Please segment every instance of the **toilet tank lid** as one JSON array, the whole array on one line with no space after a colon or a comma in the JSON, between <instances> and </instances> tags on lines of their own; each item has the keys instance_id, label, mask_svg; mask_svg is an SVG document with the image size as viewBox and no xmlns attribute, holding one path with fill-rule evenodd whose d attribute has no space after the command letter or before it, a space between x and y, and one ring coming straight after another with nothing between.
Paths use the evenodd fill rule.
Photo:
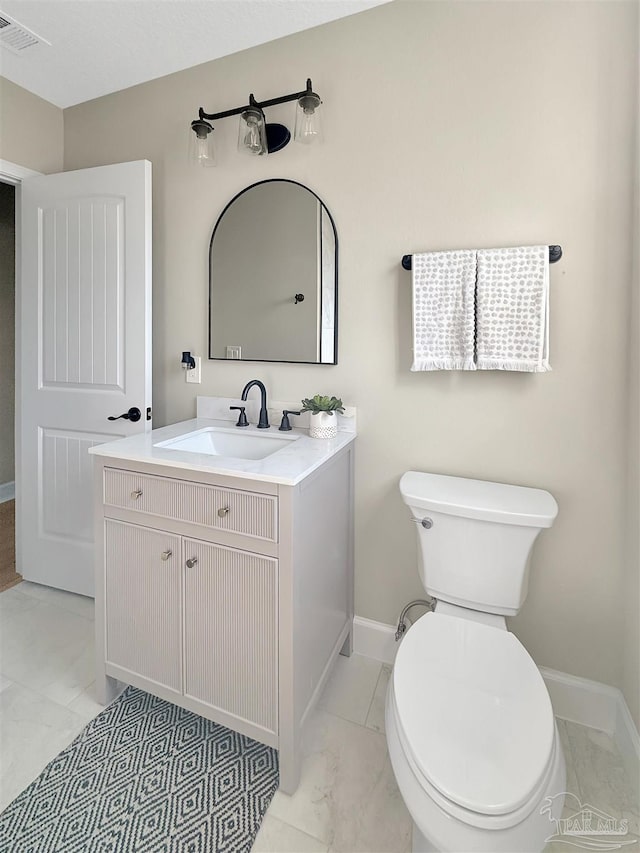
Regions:
<instances>
[{"instance_id":1,"label":"toilet tank lid","mask_svg":"<svg viewBox=\"0 0 640 853\"><path fill-rule=\"evenodd\" d=\"M400 490L405 503L421 509L475 519L527 526L551 527L558 511L557 503L549 492L539 489L438 474L411 471L405 473L400 480Z\"/></svg>"}]
</instances>

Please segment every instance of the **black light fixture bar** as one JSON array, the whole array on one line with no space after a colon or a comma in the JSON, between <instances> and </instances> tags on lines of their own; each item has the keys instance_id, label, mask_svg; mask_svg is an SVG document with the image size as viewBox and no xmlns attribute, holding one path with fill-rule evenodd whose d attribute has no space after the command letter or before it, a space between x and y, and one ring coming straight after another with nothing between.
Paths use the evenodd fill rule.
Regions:
<instances>
[{"instance_id":1,"label":"black light fixture bar","mask_svg":"<svg viewBox=\"0 0 640 853\"><path fill-rule=\"evenodd\" d=\"M260 109L264 109L273 106L298 100L306 95L312 94L312 83L309 77L306 83L306 89L302 91L259 102L256 101L252 93L249 98L249 104L228 110L212 114L206 113L201 106L199 110L199 119L213 121L236 115L239 115L251 107L256 107Z\"/></svg>"}]
</instances>

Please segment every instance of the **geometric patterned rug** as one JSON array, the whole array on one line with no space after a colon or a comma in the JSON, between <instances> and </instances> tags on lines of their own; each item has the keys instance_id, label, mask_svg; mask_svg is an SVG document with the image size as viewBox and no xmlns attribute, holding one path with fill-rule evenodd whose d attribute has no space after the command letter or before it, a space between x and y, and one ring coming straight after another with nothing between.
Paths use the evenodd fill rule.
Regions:
<instances>
[{"instance_id":1,"label":"geometric patterned rug","mask_svg":"<svg viewBox=\"0 0 640 853\"><path fill-rule=\"evenodd\" d=\"M250 850L262 819L278 785L278 751L131 686L99 714L0 815L0 850L4 853L243 853Z\"/></svg>"}]
</instances>

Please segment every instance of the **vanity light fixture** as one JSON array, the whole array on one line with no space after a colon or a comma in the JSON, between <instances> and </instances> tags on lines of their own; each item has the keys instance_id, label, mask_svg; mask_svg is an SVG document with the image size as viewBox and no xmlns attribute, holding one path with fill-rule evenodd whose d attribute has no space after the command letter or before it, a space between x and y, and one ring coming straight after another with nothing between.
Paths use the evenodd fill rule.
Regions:
<instances>
[{"instance_id":1,"label":"vanity light fixture","mask_svg":"<svg viewBox=\"0 0 640 853\"><path fill-rule=\"evenodd\" d=\"M206 167L212 167L216 165L212 133L214 128L210 123L204 120L196 120L191 123L193 133L189 139L189 158L192 163Z\"/></svg>"},{"instance_id":2,"label":"vanity light fixture","mask_svg":"<svg viewBox=\"0 0 640 853\"><path fill-rule=\"evenodd\" d=\"M268 146L266 132L266 124L263 110L256 103L253 95L250 95L250 105L240 115L238 143L238 152L253 155L260 155L268 153Z\"/></svg>"},{"instance_id":3,"label":"vanity light fixture","mask_svg":"<svg viewBox=\"0 0 640 853\"><path fill-rule=\"evenodd\" d=\"M290 131L282 124L266 122L264 111L268 107L297 100L294 136L295 141L305 144L312 144L322 141L320 117L321 98L313 91L311 79L307 79L306 90L260 102L256 101L252 93L249 97L249 104L224 111L210 114L205 112L201 106L199 110L199 118L191 122L190 155L191 162L206 167L215 165L215 156L212 136L214 128L211 122L239 114L240 118L238 141L238 150L244 153L259 155L275 152L282 149L289 143L291 136Z\"/></svg>"},{"instance_id":4,"label":"vanity light fixture","mask_svg":"<svg viewBox=\"0 0 640 853\"><path fill-rule=\"evenodd\" d=\"M317 94L311 91L311 81L307 80L307 92L298 99L296 113L294 135L294 140L306 145L321 142L322 138L321 113L320 108L322 102Z\"/></svg>"}]
</instances>

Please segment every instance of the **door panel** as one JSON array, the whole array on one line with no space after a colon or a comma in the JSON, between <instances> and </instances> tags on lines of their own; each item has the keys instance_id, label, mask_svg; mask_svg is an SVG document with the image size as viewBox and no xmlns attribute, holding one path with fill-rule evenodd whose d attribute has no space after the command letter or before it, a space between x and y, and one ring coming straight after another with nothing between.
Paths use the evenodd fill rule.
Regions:
<instances>
[{"instance_id":1,"label":"door panel","mask_svg":"<svg viewBox=\"0 0 640 853\"><path fill-rule=\"evenodd\" d=\"M42 261L39 285L40 294L38 322L43 331L42 361L40 367L42 387L60 386L90 387L94 390L124 390L124 287L125 281L124 258L125 241L124 222L125 198L95 198L60 201L53 206L41 209L41 233L39 251Z\"/></svg>"},{"instance_id":2,"label":"door panel","mask_svg":"<svg viewBox=\"0 0 640 853\"><path fill-rule=\"evenodd\" d=\"M22 268L17 356L20 393L17 417L17 445L16 508L20 515L19 570L25 579L93 596L94 576L90 508L92 504L92 469L86 452L93 445L151 429L150 420L108 422L108 415L118 415L135 405L144 412L151 406L151 163L140 161L27 179L22 184Z\"/></svg>"},{"instance_id":3,"label":"door panel","mask_svg":"<svg viewBox=\"0 0 640 853\"><path fill-rule=\"evenodd\" d=\"M92 459L87 452L91 446L110 440L109 436L97 436L73 430L52 430L39 428L40 483L38 489L42 499L38 509L39 535L74 540L91 544L93 540L93 503L86 501L83 485L91 476Z\"/></svg>"}]
</instances>

